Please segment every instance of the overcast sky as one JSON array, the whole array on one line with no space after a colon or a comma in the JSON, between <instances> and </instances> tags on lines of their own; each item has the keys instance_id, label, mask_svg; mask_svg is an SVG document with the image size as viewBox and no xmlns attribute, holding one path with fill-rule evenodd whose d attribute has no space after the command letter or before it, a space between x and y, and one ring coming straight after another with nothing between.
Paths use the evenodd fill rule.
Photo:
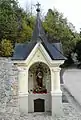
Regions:
<instances>
[{"instance_id":1,"label":"overcast sky","mask_svg":"<svg viewBox=\"0 0 81 120\"><path fill-rule=\"evenodd\" d=\"M21 7L26 8L26 4L28 3L29 5L29 3L36 4L37 2L37 1L41 4L42 8L46 13L48 9L51 8L51 9L56 8L58 11L63 13L65 18L66 17L67 17L69 21L69 22L73 23L73 24L76 28L77 32L78 30L78 33L81 27L81 0L18 0L20 4Z\"/></svg>"}]
</instances>

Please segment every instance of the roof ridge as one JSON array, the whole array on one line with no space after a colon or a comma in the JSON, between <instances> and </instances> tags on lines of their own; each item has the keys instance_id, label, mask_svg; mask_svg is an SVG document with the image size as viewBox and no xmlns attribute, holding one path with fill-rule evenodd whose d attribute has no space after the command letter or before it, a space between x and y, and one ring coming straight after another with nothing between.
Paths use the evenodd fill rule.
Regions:
<instances>
[{"instance_id":1,"label":"roof ridge","mask_svg":"<svg viewBox=\"0 0 81 120\"><path fill-rule=\"evenodd\" d=\"M37 5L38 5L38 8L36 10L37 11L37 18L36 18L36 23L35 23L34 31L33 30L32 41L36 41L37 42L41 40L41 41L44 41L45 39L42 39L42 37L45 38L46 35L45 35L45 32L42 23L41 19L40 19L40 8L39 8L40 4L38 3ZM41 39L40 38L41 38Z\"/></svg>"}]
</instances>

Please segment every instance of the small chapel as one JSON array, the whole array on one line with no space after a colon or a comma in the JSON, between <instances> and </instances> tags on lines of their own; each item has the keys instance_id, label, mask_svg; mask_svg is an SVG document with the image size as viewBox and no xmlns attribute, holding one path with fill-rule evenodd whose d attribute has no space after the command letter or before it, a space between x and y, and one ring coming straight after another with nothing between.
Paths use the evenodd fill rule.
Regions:
<instances>
[{"instance_id":1,"label":"small chapel","mask_svg":"<svg viewBox=\"0 0 81 120\"><path fill-rule=\"evenodd\" d=\"M19 107L20 111L25 113L27 114L31 112L49 112L49 110L52 114L52 116L55 115L60 115L62 111L62 92L60 86L60 69L61 71L60 65L64 63L65 58L62 51L62 47L61 42L56 41L58 42L52 43L48 42L47 36L45 34L40 17L40 5L38 2L37 6L37 10L36 8L37 14L36 21L33 32L31 40L29 43L25 43L21 44L19 43L15 45L15 48L12 59L13 63L17 65L18 71L18 89Z\"/></svg>"}]
</instances>

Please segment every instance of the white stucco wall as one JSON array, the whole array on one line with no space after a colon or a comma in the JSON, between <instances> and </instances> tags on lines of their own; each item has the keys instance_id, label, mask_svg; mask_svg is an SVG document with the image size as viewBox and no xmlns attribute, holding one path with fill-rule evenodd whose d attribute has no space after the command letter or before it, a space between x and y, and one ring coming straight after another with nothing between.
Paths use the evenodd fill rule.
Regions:
<instances>
[{"instance_id":1,"label":"white stucco wall","mask_svg":"<svg viewBox=\"0 0 81 120\"><path fill-rule=\"evenodd\" d=\"M20 68L18 68L19 70L18 78L19 86L19 96L21 93L21 95L25 94L23 95L28 94L28 70L25 68L18 67Z\"/></svg>"}]
</instances>

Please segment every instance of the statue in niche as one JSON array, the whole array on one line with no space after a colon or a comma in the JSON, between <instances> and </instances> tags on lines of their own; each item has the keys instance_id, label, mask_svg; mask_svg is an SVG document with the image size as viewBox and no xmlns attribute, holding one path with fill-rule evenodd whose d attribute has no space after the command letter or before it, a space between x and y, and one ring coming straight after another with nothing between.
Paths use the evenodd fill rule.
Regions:
<instances>
[{"instance_id":1,"label":"statue in niche","mask_svg":"<svg viewBox=\"0 0 81 120\"><path fill-rule=\"evenodd\" d=\"M37 84L39 87L43 87L43 73L40 67L38 67L36 73L36 78Z\"/></svg>"},{"instance_id":2,"label":"statue in niche","mask_svg":"<svg viewBox=\"0 0 81 120\"><path fill-rule=\"evenodd\" d=\"M36 74L36 79L37 85L34 89L33 92L36 93L47 93L47 88L46 90L45 86L43 86L43 75L44 77L43 73L42 69L43 71L42 67L39 66L37 69Z\"/></svg>"}]
</instances>

